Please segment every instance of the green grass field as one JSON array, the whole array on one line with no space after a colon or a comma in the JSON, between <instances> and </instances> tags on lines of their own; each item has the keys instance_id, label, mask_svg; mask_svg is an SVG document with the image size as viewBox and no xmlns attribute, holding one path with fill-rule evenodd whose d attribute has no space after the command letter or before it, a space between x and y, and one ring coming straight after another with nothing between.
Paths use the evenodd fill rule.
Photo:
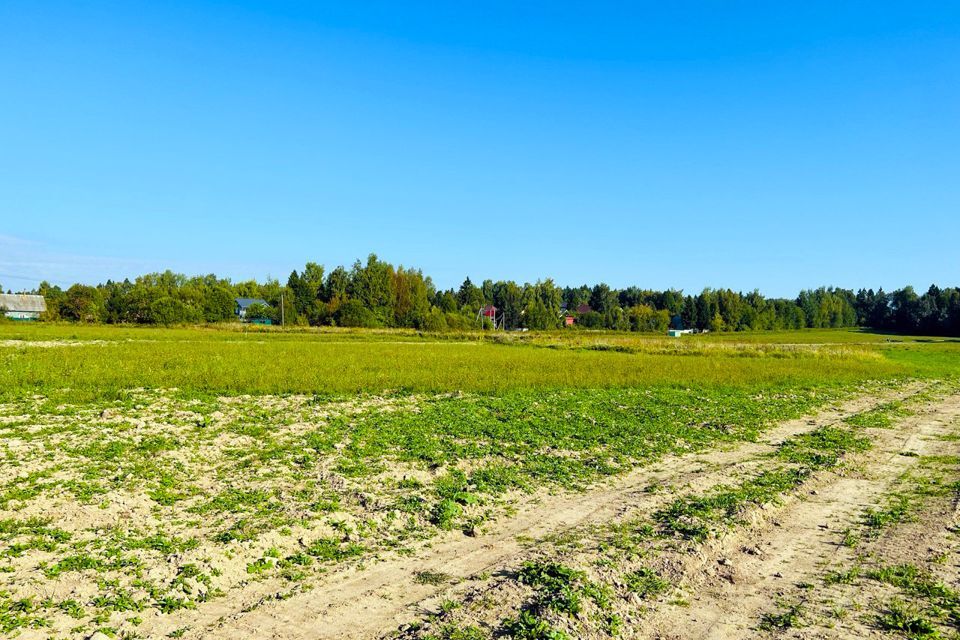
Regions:
<instances>
[{"instance_id":1,"label":"green grass field","mask_svg":"<svg viewBox=\"0 0 960 640\"><path fill-rule=\"evenodd\" d=\"M241 330L237 327L156 329L7 323L0 326L0 612L4 632L49 625L51 637L88 634L101 627L133 638L144 612L157 612L161 620L247 588L252 581L278 581L291 590L306 588L331 566L410 546L446 530L479 531L504 513L513 498L543 488L570 489L679 453L752 439L776 421L798 417L839 399L898 385L912 378L956 378L960 344L842 331L684 337L591 333L423 335L411 332ZM58 591L67 578L81 585L69 594Z\"/></svg>"},{"instance_id":2,"label":"green grass field","mask_svg":"<svg viewBox=\"0 0 960 640\"><path fill-rule=\"evenodd\" d=\"M824 385L900 376L949 373L960 350L956 342L920 342L855 331L824 331L673 338L632 334L592 333L421 335L413 332L305 331L240 331L235 328L157 329L8 323L0 326L0 398L13 398L35 393L71 400L115 398L128 388L178 389L181 394L294 393L343 393L401 391L460 391L495 392L513 389L594 388L653 386Z\"/></svg>"}]
</instances>

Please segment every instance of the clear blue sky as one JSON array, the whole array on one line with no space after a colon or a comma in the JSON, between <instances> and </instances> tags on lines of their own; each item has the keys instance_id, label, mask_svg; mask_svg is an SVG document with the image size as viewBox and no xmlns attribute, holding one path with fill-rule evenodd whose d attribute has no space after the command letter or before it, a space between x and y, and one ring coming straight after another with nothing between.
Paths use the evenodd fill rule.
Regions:
<instances>
[{"instance_id":1,"label":"clear blue sky","mask_svg":"<svg viewBox=\"0 0 960 640\"><path fill-rule=\"evenodd\" d=\"M285 276L309 259L332 266L375 252L390 262L420 267L442 287L457 285L464 277L527 280L553 276L560 284L605 281L613 286L680 287L693 292L712 285L791 296L803 286L960 285L960 3L954 2L477 2L186 2L7 0L0 2L0 282L6 288L30 287L40 280L93 282L167 268L192 274L213 272L235 278Z\"/></svg>"}]
</instances>

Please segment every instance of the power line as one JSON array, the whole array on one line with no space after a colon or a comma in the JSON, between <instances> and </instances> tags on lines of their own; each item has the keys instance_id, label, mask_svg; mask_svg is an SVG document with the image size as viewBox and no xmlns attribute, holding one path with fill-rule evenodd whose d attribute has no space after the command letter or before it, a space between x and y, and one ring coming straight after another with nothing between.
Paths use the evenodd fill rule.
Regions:
<instances>
[{"instance_id":1,"label":"power line","mask_svg":"<svg viewBox=\"0 0 960 640\"><path fill-rule=\"evenodd\" d=\"M50 278L39 278L35 276L26 276L4 273L0 273L0 278L11 278L16 280L31 281L36 281L40 282L45 280L57 284L68 285L72 284L66 281Z\"/></svg>"}]
</instances>

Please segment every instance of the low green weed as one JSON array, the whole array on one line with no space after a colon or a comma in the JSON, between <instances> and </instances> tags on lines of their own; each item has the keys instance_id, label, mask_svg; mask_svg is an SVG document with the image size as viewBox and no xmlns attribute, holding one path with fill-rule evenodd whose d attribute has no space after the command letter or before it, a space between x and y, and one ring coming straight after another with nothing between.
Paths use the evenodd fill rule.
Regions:
<instances>
[{"instance_id":1,"label":"low green weed","mask_svg":"<svg viewBox=\"0 0 960 640\"><path fill-rule=\"evenodd\" d=\"M849 429L827 426L816 429L811 433L795 436L785 442L778 448L777 455L781 460L815 469L829 468L837 465L846 454L853 452L865 451L871 446L868 438L855 436Z\"/></svg>"},{"instance_id":2,"label":"low green weed","mask_svg":"<svg viewBox=\"0 0 960 640\"><path fill-rule=\"evenodd\" d=\"M730 525L747 506L763 504L771 501L802 483L810 473L804 469L779 469L764 472L735 487L723 487L705 495L680 498L665 508L656 512L653 517L659 524L663 533L667 535L678 535L684 538L701 541L710 536L717 527Z\"/></svg>"},{"instance_id":3,"label":"low green weed","mask_svg":"<svg viewBox=\"0 0 960 640\"><path fill-rule=\"evenodd\" d=\"M656 572L651 569L645 567L629 573L625 576L625 582L628 589L642 598L648 598L653 597L667 591L670 587L670 583L659 576Z\"/></svg>"},{"instance_id":4,"label":"low green weed","mask_svg":"<svg viewBox=\"0 0 960 640\"><path fill-rule=\"evenodd\" d=\"M800 627L804 625L803 616L804 610L802 605L798 603L792 603L783 606L782 610L774 613L766 613L762 614L759 627L763 630L772 631L783 631L788 629Z\"/></svg>"},{"instance_id":5,"label":"low green weed","mask_svg":"<svg viewBox=\"0 0 960 640\"><path fill-rule=\"evenodd\" d=\"M578 614L582 609L583 586L586 578L584 573L558 563L549 562L527 561L523 565L518 575L518 580L522 583L530 586L537 590L537 604L543 607L570 614Z\"/></svg>"},{"instance_id":6,"label":"low green weed","mask_svg":"<svg viewBox=\"0 0 960 640\"><path fill-rule=\"evenodd\" d=\"M507 636L516 640L569 640L569 635L555 628L548 622L529 610L522 610L516 618L508 618L502 624L502 629Z\"/></svg>"},{"instance_id":7,"label":"low green weed","mask_svg":"<svg viewBox=\"0 0 960 640\"><path fill-rule=\"evenodd\" d=\"M879 617L878 624L881 629L898 632L911 640L934 640L942 637L936 625L916 607L904 603L898 600L892 600L888 606L888 610Z\"/></svg>"}]
</instances>

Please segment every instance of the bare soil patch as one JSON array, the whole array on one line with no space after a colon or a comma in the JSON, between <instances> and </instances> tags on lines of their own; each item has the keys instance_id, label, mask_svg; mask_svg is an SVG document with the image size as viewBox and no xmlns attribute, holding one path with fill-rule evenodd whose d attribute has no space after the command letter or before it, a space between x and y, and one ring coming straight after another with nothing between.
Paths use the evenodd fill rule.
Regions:
<instances>
[{"instance_id":1,"label":"bare soil patch","mask_svg":"<svg viewBox=\"0 0 960 640\"><path fill-rule=\"evenodd\" d=\"M836 614L837 610L853 611L852 605L865 599L863 595L842 599L821 594L825 574L833 567L849 567L856 552L844 544L867 509L878 508L893 484L925 456L957 453L957 446L942 439L951 434L960 415L960 396L955 395L935 404L923 407L916 415L899 421L895 429L875 430L873 450L859 457L843 474L829 474L810 484L784 507L757 512L755 524L707 547L684 568L684 589L693 596L685 606L666 606L651 616L641 637L668 639L727 639L755 637L766 632L777 637L834 638L864 637L876 632L876 626L863 625L863 616ZM953 499L921 512L918 520L871 546L870 552L895 564L931 555L931 549L941 549L954 519ZM785 610L797 613L796 622L783 618Z\"/></svg>"},{"instance_id":2,"label":"bare soil patch","mask_svg":"<svg viewBox=\"0 0 960 640\"><path fill-rule=\"evenodd\" d=\"M509 574L524 558L534 556L537 545L533 541L563 537L565 533L651 514L680 495L709 490L717 485L733 483L762 469L768 456L783 440L840 422L846 418L922 391L921 385L876 397L863 397L808 418L786 422L767 432L760 441L694 455L670 456L651 468L640 469L582 493L550 495L540 493L516 505L516 515L499 519L489 532L472 538L455 532L406 557L392 557L332 571L311 590L284 598L268 583L204 605L201 610L183 613L178 622L188 629L183 637L372 638L386 635L426 612L439 610L443 601L461 599L482 603L492 613L521 595L516 587L496 577ZM688 565L682 562L660 563L677 578L691 572L715 573L704 569L712 563L711 552L705 550ZM629 636L638 629L627 624L622 632ZM440 576L436 581L419 580L422 575ZM729 553L721 544L715 553ZM649 629L659 623L651 617Z\"/></svg>"}]
</instances>

